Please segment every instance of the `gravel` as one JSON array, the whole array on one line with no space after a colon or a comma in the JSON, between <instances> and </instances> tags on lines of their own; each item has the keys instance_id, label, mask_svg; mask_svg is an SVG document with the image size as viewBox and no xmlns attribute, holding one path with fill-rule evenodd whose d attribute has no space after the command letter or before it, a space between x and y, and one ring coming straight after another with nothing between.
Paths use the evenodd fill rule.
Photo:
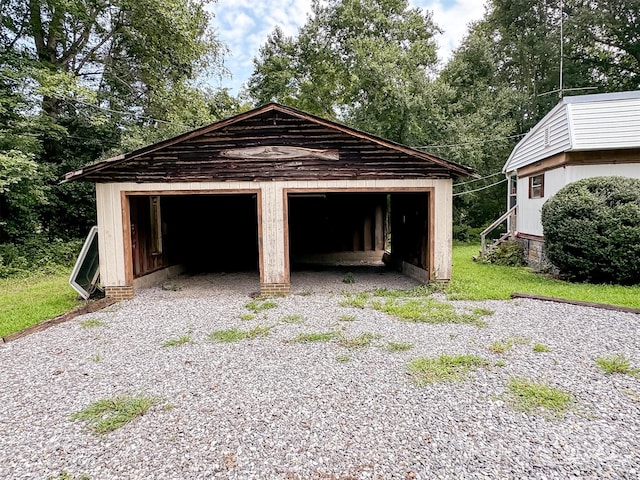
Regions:
<instances>
[{"instance_id":1,"label":"gravel","mask_svg":"<svg viewBox=\"0 0 640 480\"><path fill-rule=\"evenodd\" d=\"M620 353L640 367L640 315L531 300L452 302L460 311L481 307L494 311L484 328L461 324L406 323L374 310L340 306L344 291L409 288L416 284L399 274L366 269L354 271L355 284L343 284L344 270L293 274L291 296L276 299L278 307L258 313L252 321L240 319L259 283L257 275L240 273L183 277L164 287L139 291L135 298L0 347L0 478L13 479L191 479L290 479L577 478L640 478L640 377L605 374L594 365L594 358ZM96 436L85 423L70 417L94 401L124 394L153 396L160 400L147 414L110 433ZM415 386L406 374L406 364L416 357L433 357L443 354L474 354L486 359L490 367L477 369L464 381ZM576 402L563 417L516 410L506 387L511 377L523 377L571 392ZM368 347L351 351L334 342L291 343L296 334L340 330L349 337L369 332L380 336ZM260 325L273 325L269 337L224 344L208 340L211 331L235 327L248 329ZM518 339L506 354L495 354L488 348L495 340ZM414 343L409 351L391 353L383 348L389 341ZM193 342L165 348L164 342L189 334ZM288 315L302 315L301 324L281 322ZM534 343L546 344L551 352L534 353ZM81 326L88 318L102 321L102 326ZM355 321L339 321L343 315L354 315Z\"/></svg>"}]
</instances>

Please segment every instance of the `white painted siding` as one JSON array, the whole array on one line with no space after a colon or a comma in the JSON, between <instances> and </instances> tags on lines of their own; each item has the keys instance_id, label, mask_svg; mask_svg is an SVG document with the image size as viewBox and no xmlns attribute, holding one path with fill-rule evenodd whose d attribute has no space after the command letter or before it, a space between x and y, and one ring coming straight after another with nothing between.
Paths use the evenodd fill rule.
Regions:
<instances>
[{"instance_id":1,"label":"white painted siding","mask_svg":"<svg viewBox=\"0 0 640 480\"><path fill-rule=\"evenodd\" d=\"M503 170L509 172L539 160L562 152L570 148L571 143L569 129L569 124L566 110L563 105L560 105L553 110L539 123L535 126L519 144L515 147L506 164Z\"/></svg>"},{"instance_id":2,"label":"white painted siding","mask_svg":"<svg viewBox=\"0 0 640 480\"><path fill-rule=\"evenodd\" d=\"M638 164L612 164L562 167L545 172L545 197L541 199L528 199L528 178L518 178L518 185L517 232L522 233L543 236L543 230L541 220L541 209L544 202L553 196L564 186L578 180L599 176L622 176L634 178L640 178L640 158Z\"/></svg>"},{"instance_id":3,"label":"white painted siding","mask_svg":"<svg viewBox=\"0 0 640 480\"><path fill-rule=\"evenodd\" d=\"M535 199L528 198L529 184L529 177L522 178L518 178L517 195L517 232L527 234L541 236L543 235L541 220L541 211L542 205L566 184L566 172L565 168L559 168L557 169L545 172L544 187L544 197Z\"/></svg>"},{"instance_id":4,"label":"white painted siding","mask_svg":"<svg viewBox=\"0 0 640 480\"><path fill-rule=\"evenodd\" d=\"M640 146L640 98L635 99L617 100L587 103L576 103L567 105L573 128L573 139L572 150L603 150L610 149L631 148Z\"/></svg>"},{"instance_id":5,"label":"white painted siding","mask_svg":"<svg viewBox=\"0 0 640 480\"><path fill-rule=\"evenodd\" d=\"M503 168L503 172L511 172L562 152L589 150L610 150L640 147L640 91L566 97L547 114L515 147ZM545 136L548 129L549 144L545 147Z\"/></svg>"},{"instance_id":6,"label":"white painted siding","mask_svg":"<svg viewBox=\"0 0 640 480\"><path fill-rule=\"evenodd\" d=\"M333 189L338 188L352 189L363 188L376 188L382 190L400 187L409 188L434 188L435 213L434 224L434 271L437 280L447 280L451 278L452 206L452 179L416 179L412 180L349 180L270 182L211 182L189 183L123 183L97 184L96 190L98 214L100 266L102 284L106 286L126 286L121 197L121 192L140 192L151 191L162 192L183 191L197 193L198 191L261 190L262 199L263 281L267 283L284 283L289 279L285 264L286 250L284 219L283 189L288 188Z\"/></svg>"}]
</instances>

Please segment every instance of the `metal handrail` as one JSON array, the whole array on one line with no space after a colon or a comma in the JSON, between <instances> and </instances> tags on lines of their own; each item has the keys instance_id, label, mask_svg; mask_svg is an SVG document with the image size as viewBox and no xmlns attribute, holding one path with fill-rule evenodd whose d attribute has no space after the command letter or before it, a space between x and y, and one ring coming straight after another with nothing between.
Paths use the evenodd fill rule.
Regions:
<instances>
[{"instance_id":1,"label":"metal handrail","mask_svg":"<svg viewBox=\"0 0 640 480\"><path fill-rule=\"evenodd\" d=\"M494 230L508 218L513 214L516 209L517 205L515 205L512 207L500 217L489 226L480 233L481 243L481 252L484 256L486 249L486 236Z\"/></svg>"}]
</instances>

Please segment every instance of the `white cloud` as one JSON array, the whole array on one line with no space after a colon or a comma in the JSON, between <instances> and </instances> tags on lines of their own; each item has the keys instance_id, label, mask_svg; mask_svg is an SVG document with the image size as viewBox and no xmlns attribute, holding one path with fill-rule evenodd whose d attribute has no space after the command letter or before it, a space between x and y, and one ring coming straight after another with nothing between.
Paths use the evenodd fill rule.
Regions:
<instances>
[{"instance_id":1,"label":"white cloud","mask_svg":"<svg viewBox=\"0 0 640 480\"><path fill-rule=\"evenodd\" d=\"M237 92L242 84L246 82L253 69L252 60L258 53L260 47L278 24L286 35L295 36L299 27L304 24L311 9L311 0L219 0L207 8L215 14L213 24L221 40L229 47L230 53L225 59L225 64L232 74L232 78L223 80L221 86L229 87L232 91ZM459 44L466 32L469 22L480 19L484 12L483 0L409 0L412 5L433 11L434 22L443 30L443 34L438 37L439 57L445 61Z\"/></svg>"}]
</instances>

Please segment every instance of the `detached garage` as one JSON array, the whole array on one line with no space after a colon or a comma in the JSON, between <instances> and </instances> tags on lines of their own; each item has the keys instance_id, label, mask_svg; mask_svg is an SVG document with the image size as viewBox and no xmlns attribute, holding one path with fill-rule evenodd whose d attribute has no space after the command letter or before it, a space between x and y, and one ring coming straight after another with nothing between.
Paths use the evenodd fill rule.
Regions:
<instances>
[{"instance_id":1,"label":"detached garage","mask_svg":"<svg viewBox=\"0 0 640 480\"><path fill-rule=\"evenodd\" d=\"M134 290L181 272L254 271L259 272L261 294L289 293L291 266L390 263L422 282L450 280L451 271L452 178L473 174L471 169L279 104L270 104L167 140L66 174L66 181L96 181L100 268L100 278L107 295L121 299L133 297Z\"/></svg>"}]
</instances>

